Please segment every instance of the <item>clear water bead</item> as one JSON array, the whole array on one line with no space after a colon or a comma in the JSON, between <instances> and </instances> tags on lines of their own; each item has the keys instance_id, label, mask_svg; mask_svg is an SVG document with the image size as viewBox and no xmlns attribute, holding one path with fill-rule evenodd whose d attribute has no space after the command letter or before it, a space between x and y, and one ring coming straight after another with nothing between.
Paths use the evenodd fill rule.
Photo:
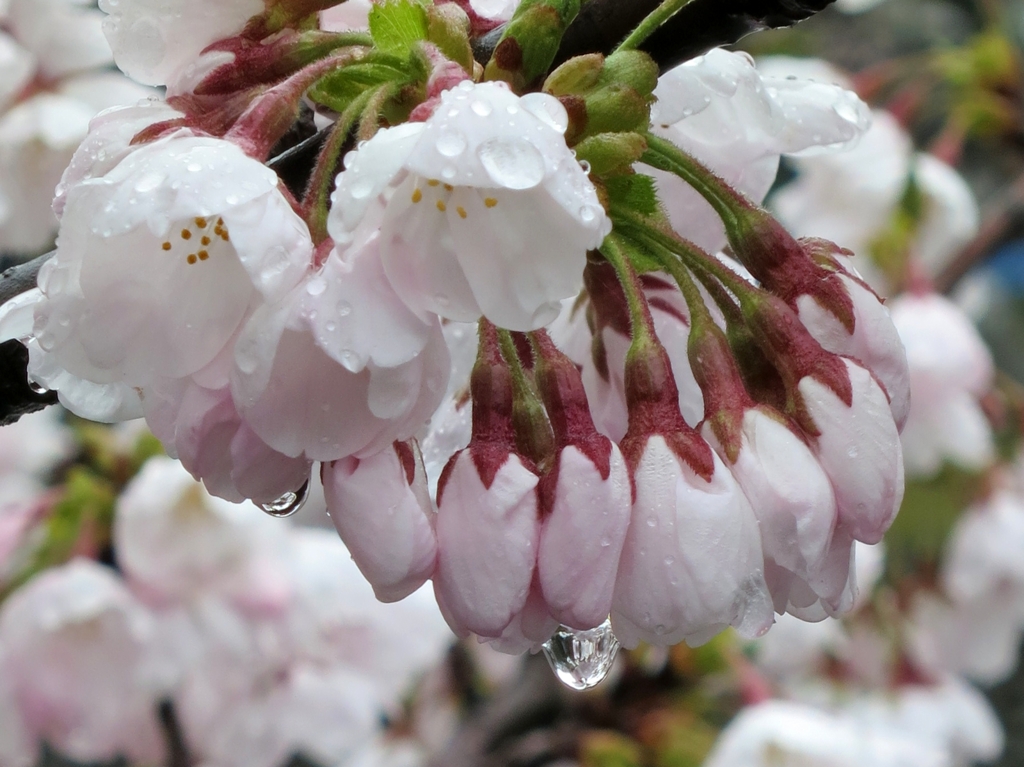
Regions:
<instances>
[{"instance_id":1,"label":"clear water bead","mask_svg":"<svg viewBox=\"0 0 1024 767\"><path fill-rule=\"evenodd\" d=\"M543 651L557 678L565 685L576 690L584 690L593 687L605 679L611 668L620 647L619 643L611 628L609 619L599 626L589 630L579 631L561 625L547 642L543 643Z\"/></svg>"},{"instance_id":2,"label":"clear water bead","mask_svg":"<svg viewBox=\"0 0 1024 767\"><path fill-rule=\"evenodd\" d=\"M292 516L302 508L308 498L309 492L309 481L307 480L296 492L288 492L277 499L269 503L260 504L260 508L269 515L278 518L284 518Z\"/></svg>"}]
</instances>

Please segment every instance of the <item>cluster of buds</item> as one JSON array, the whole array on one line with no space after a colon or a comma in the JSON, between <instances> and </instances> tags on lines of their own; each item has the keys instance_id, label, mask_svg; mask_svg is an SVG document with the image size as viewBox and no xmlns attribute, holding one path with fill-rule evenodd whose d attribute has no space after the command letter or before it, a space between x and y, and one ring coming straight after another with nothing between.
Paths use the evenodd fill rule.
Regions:
<instances>
[{"instance_id":1,"label":"cluster of buds","mask_svg":"<svg viewBox=\"0 0 1024 767\"><path fill-rule=\"evenodd\" d=\"M851 604L853 541L878 542L903 495L899 427L906 415L908 384L902 347L882 304L829 242L793 239L764 210L701 164L699 140L685 150L651 130L660 73L634 33L615 53L577 56L549 71L580 4L567 0L523 1L500 32L472 4L394 0L371 7L367 31L317 29L322 0L228 1L197 16L141 0L109 0L107 29L119 65L147 83L168 85L169 98L100 115L65 174L54 205L61 227L56 254L39 275L39 287L7 306L0 331L29 345L31 378L85 418L114 421L143 415L169 452L220 498L253 500L275 515L295 509L318 462L332 519L380 599L401 600L432 577L439 605L457 634L474 633L509 653L538 648L558 631L612 630L627 645L704 641L729 625L756 636L785 611L813 620L841 612ZM747 57L717 52L676 77L693 101L678 121L740 93L734 111L713 109L701 119L743 118L748 100L767 112L763 145L748 152L760 168L812 143L841 147L863 128L856 97L832 86L766 88ZM445 397L452 365L443 327L453 321L479 324L478 352L463 406L472 409L472 435L437 478L427 477L417 442ZM697 191L752 280L673 229L649 172L659 172ZM315 153L304 185L281 181L276 153L306 101L319 110L322 133L283 154ZM814 112L815 141L775 140L800 109ZM561 315L586 341L545 332ZM481 33L497 41L487 62L472 59ZM574 301L589 324L567 320L563 304Z\"/></svg>"}]
</instances>

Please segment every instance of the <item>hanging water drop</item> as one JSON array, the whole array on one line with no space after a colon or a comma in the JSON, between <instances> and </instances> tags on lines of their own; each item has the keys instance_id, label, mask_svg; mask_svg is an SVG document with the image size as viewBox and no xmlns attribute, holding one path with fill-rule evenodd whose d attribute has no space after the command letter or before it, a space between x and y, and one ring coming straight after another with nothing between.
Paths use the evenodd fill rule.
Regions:
<instances>
[{"instance_id":1,"label":"hanging water drop","mask_svg":"<svg viewBox=\"0 0 1024 767\"><path fill-rule=\"evenodd\" d=\"M307 480L297 491L291 492L287 492L277 499L268 503L259 504L260 508L269 515L278 518L284 518L292 516L300 510L307 500L309 492L309 481Z\"/></svg>"},{"instance_id":2,"label":"hanging water drop","mask_svg":"<svg viewBox=\"0 0 1024 767\"><path fill-rule=\"evenodd\" d=\"M610 620L607 620L598 627L584 631L575 630L561 625L547 642L543 643L543 651L556 676L562 683L575 690L584 690L599 684L609 673L620 646L611 629Z\"/></svg>"},{"instance_id":3,"label":"hanging water drop","mask_svg":"<svg viewBox=\"0 0 1024 767\"><path fill-rule=\"evenodd\" d=\"M28 382L28 386L30 390L33 394L39 395L43 395L48 394L50 390L36 381L30 379Z\"/></svg>"}]
</instances>

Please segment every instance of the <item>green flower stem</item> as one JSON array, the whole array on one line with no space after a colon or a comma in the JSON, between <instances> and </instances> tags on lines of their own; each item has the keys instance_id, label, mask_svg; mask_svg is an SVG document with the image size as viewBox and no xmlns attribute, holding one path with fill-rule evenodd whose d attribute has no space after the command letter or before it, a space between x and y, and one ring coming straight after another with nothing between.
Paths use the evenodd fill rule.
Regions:
<instances>
[{"instance_id":1,"label":"green flower stem","mask_svg":"<svg viewBox=\"0 0 1024 767\"><path fill-rule=\"evenodd\" d=\"M612 266L624 293L630 316L631 324L632 346L637 349L646 346L658 344L650 309L637 273L628 259L622 238L614 233L607 237L601 245L600 252Z\"/></svg>"},{"instance_id":2,"label":"green flower stem","mask_svg":"<svg viewBox=\"0 0 1024 767\"><path fill-rule=\"evenodd\" d=\"M711 205L722 220L731 240L739 235L741 220L744 212L756 208L708 168L670 142L652 134L647 134L648 149L641 158L642 162L679 177L692 186Z\"/></svg>"},{"instance_id":3,"label":"green flower stem","mask_svg":"<svg viewBox=\"0 0 1024 767\"><path fill-rule=\"evenodd\" d=\"M689 4L692 0L665 0L659 6L643 19L628 37L616 48L615 52L626 50L633 50L639 48L641 44L663 24L685 6Z\"/></svg>"},{"instance_id":4,"label":"green flower stem","mask_svg":"<svg viewBox=\"0 0 1024 767\"><path fill-rule=\"evenodd\" d=\"M328 201L330 186L335 174L339 158L352 129L361 118L367 107L377 94L389 87L385 85L375 89L369 89L353 100L331 128L326 141L319 155L308 184L302 204L302 214L309 228L315 244L320 244L327 236Z\"/></svg>"},{"instance_id":5,"label":"green flower stem","mask_svg":"<svg viewBox=\"0 0 1024 767\"><path fill-rule=\"evenodd\" d=\"M554 453L554 436L543 404L531 381L523 368L519 353L510 331L498 327L497 333L502 355L511 373L513 388L513 422L515 426L517 448L524 454L533 460L538 467L547 466Z\"/></svg>"}]
</instances>

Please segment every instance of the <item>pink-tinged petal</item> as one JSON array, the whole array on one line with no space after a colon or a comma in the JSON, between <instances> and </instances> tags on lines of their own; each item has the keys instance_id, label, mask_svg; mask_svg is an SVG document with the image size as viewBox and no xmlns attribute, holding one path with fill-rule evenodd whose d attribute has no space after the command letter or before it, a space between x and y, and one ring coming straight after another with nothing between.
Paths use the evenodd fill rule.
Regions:
<instances>
[{"instance_id":1,"label":"pink-tinged petal","mask_svg":"<svg viewBox=\"0 0 1024 767\"><path fill-rule=\"evenodd\" d=\"M841 401L832 390L809 377L802 380L798 387L811 417L821 433L817 440L817 455L835 490L840 524L858 540L867 543L877 543L891 524L902 501L904 486L902 449L887 397L869 371L848 360L844 360L852 385L853 398L850 407Z\"/></svg>"},{"instance_id":2,"label":"pink-tinged petal","mask_svg":"<svg viewBox=\"0 0 1024 767\"><path fill-rule=\"evenodd\" d=\"M892 414L899 428L905 423L910 409L910 379L906 353L888 310L873 293L846 275L841 275L841 279L853 302L855 325L852 336L835 315L824 308L808 295L801 296L797 301L800 319L814 338L828 351L852 358L875 375L889 399Z\"/></svg>"},{"instance_id":3,"label":"pink-tinged petal","mask_svg":"<svg viewBox=\"0 0 1024 767\"><path fill-rule=\"evenodd\" d=\"M434 585L439 602L443 602L446 616L456 633L472 632L485 637L498 638L526 602L536 561L539 531L537 490L538 476L525 467L517 456L509 455L495 473L489 486L485 486L471 448L456 455L442 492L436 521L438 556Z\"/></svg>"},{"instance_id":4,"label":"pink-tinged petal","mask_svg":"<svg viewBox=\"0 0 1024 767\"><path fill-rule=\"evenodd\" d=\"M744 413L740 449L735 463L728 466L751 504L759 522L765 558L806 580L825 557L836 521L836 503L829 479L811 450L779 419L760 409L750 409ZM723 460L728 459L713 429L706 423L702 433Z\"/></svg>"},{"instance_id":5,"label":"pink-tinged petal","mask_svg":"<svg viewBox=\"0 0 1024 767\"><path fill-rule=\"evenodd\" d=\"M437 552L437 544L432 524L433 510L430 506L422 463L408 445L402 445L407 454L404 461L394 447L364 459L347 458L324 466L322 473L328 511L337 530L360 570L373 587L377 598L385 602L399 601L415 591L433 574ZM413 476L409 477L407 461L413 462Z\"/></svg>"},{"instance_id":6,"label":"pink-tinged petal","mask_svg":"<svg viewBox=\"0 0 1024 767\"><path fill-rule=\"evenodd\" d=\"M553 504L550 513L542 523L537 567L543 594L553 616L562 624L579 629L589 629L604 623L610 611L618 564L630 519L631 489L627 468L618 448L612 443L608 474L605 478L591 459L574 446L565 447L561 453Z\"/></svg>"},{"instance_id":7,"label":"pink-tinged petal","mask_svg":"<svg viewBox=\"0 0 1024 767\"><path fill-rule=\"evenodd\" d=\"M705 481L675 455L661 435L650 438L634 471L635 495L631 522L620 562L612 613L613 628L625 647L634 647L641 641L667 646L683 640L700 644L731 625L747 636L763 633L772 623L773 607L763 575L763 557L756 518L738 484L716 455L712 481Z\"/></svg>"},{"instance_id":8,"label":"pink-tinged petal","mask_svg":"<svg viewBox=\"0 0 1024 767\"><path fill-rule=\"evenodd\" d=\"M321 347L308 327L308 314L302 313L308 288L300 285L283 303L262 306L252 315L235 346L236 364L232 374L232 393L244 421L273 449L292 457L329 461L352 455L367 455L382 450L393 441L409 438L436 408L444 394L450 363L442 332L436 320L423 349L411 360L395 367L379 367L366 362L370 350L353 350L351 356L336 360ZM376 328L377 332L387 332L386 324Z\"/></svg>"}]
</instances>

